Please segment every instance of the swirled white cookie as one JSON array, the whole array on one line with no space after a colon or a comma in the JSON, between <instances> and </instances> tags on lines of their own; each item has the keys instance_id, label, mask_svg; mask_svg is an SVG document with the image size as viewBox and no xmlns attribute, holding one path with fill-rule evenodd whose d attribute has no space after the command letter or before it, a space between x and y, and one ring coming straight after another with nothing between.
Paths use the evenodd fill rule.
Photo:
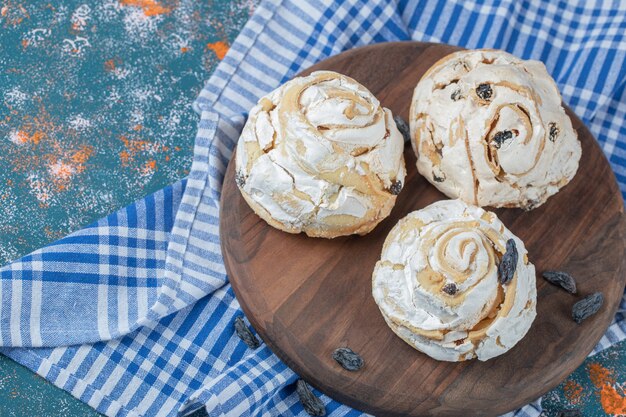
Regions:
<instances>
[{"instance_id":1,"label":"swirled white cookie","mask_svg":"<svg viewBox=\"0 0 626 417\"><path fill-rule=\"evenodd\" d=\"M381 257L373 273L373 296L386 322L395 333L413 347L438 360L447 361L461 361L476 358L483 361L507 352L527 333L536 315L536 282L534 265L529 262L524 244L499 221L495 214L457 200L443 200L411 213L399 221L389 234L384 244Z\"/></svg>"},{"instance_id":2,"label":"swirled white cookie","mask_svg":"<svg viewBox=\"0 0 626 417\"><path fill-rule=\"evenodd\" d=\"M252 109L237 146L236 161L236 179L243 196L253 210L273 227L292 233L305 232L308 236L331 238L343 235L368 233L389 214L403 185L406 173L403 152L404 139L394 123L392 115L367 89L351 78L334 72L324 71L292 79L265 97Z\"/></svg>"},{"instance_id":3,"label":"swirled white cookie","mask_svg":"<svg viewBox=\"0 0 626 417\"><path fill-rule=\"evenodd\" d=\"M534 208L542 204L573 178L577 170L581 152L581 146L570 119L562 108L560 92L542 62L521 60L506 52L494 50L468 50L450 54L433 65L424 75L414 89L410 115L412 146L417 155L417 167L420 173L447 196L481 206Z\"/></svg>"}]
</instances>

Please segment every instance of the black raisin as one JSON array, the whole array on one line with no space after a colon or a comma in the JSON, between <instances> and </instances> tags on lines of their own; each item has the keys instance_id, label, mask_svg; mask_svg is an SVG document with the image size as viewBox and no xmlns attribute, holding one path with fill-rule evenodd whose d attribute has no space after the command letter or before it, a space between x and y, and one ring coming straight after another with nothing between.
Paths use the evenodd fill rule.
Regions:
<instances>
[{"instance_id":1,"label":"black raisin","mask_svg":"<svg viewBox=\"0 0 626 417\"><path fill-rule=\"evenodd\" d=\"M494 135L492 140L495 148L499 149L503 143L507 140L511 139L513 137L513 133L508 130L504 130L506 131L498 132Z\"/></svg>"},{"instance_id":2,"label":"black raisin","mask_svg":"<svg viewBox=\"0 0 626 417\"><path fill-rule=\"evenodd\" d=\"M399 195L403 187L402 181L397 180L393 180L391 185L389 189L389 192L394 195Z\"/></svg>"},{"instance_id":3,"label":"black raisin","mask_svg":"<svg viewBox=\"0 0 626 417\"><path fill-rule=\"evenodd\" d=\"M507 284L513 279L518 261L518 254L515 243L514 239L509 239L506 243L506 250L504 254L498 267L498 273L500 281L503 285Z\"/></svg>"},{"instance_id":4,"label":"black raisin","mask_svg":"<svg viewBox=\"0 0 626 417\"><path fill-rule=\"evenodd\" d=\"M238 171L235 175L235 180L237 184L240 188L243 188L245 184L246 179L244 174Z\"/></svg>"},{"instance_id":5,"label":"black raisin","mask_svg":"<svg viewBox=\"0 0 626 417\"><path fill-rule=\"evenodd\" d=\"M408 125L404 119L398 115L394 115L394 120L398 129L403 136L404 140L404 142L406 142L410 141L410 129Z\"/></svg>"},{"instance_id":6,"label":"black raisin","mask_svg":"<svg viewBox=\"0 0 626 417\"><path fill-rule=\"evenodd\" d=\"M490 85L486 83L483 83L478 85L476 89L476 93L478 97L482 99L487 101L491 99L493 93L492 89Z\"/></svg>"},{"instance_id":7,"label":"black raisin","mask_svg":"<svg viewBox=\"0 0 626 417\"><path fill-rule=\"evenodd\" d=\"M458 89L453 92L452 93L450 97L452 101L458 101L461 97L461 91L462 90Z\"/></svg>"},{"instance_id":8,"label":"black raisin","mask_svg":"<svg viewBox=\"0 0 626 417\"><path fill-rule=\"evenodd\" d=\"M438 169L432 171L432 177L434 181L440 183L445 181L446 180L446 176L445 175L439 168L440 167L435 167Z\"/></svg>"},{"instance_id":9,"label":"black raisin","mask_svg":"<svg viewBox=\"0 0 626 417\"><path fill-rule=\"evenodd\" d=\"M562 410L557 413L557 417L583 417L583 415L581 411L577 409L570 409L566 410Z\"/></svg>"},{"instance_id":10,"label":"black raisin","mask_svg":"<svg viewBox=\"0 0 626 417\"><path fill-rule=\"evenodd\" d=\"M237 336L251 349L256 349L260 346L260 342L254 334L250 330L241 317L236 317L234 324Z\"/></svg>"},{"instance_id":11,"label":"black raisin","mask_svg":"<svg viewBox=\"0 0 626 417\"><path fill-rule=\"evenodd\" d=\"M319 398L314 395L312 391L308 385L303 379L299 379L296 384L296 391L300 401L304 409L309 415L314 416L326 416L326 411L325 407L323 403Z\"/></svg>"},{"instance_id":12,"label":"black raisin","mask_svg":"<svg viewBox=\"0 0 626 417\"><path fill-rule=\"evenodd\" d=\"M553 284L560 286L568 292L572 294L576 294L577 289L575 280L572 276L564 272L558 271L545 271L542 275L544 279Z\"/></svg>"},{"instance_id":13,"label":"black raisin","mask_svg":"<svg viewBox=\"0 0 626 417\"><path fill-rule=\"evenodd\" d=\"M452 296L456 294L458 291L458 289L455 283L447 283L447 284L443 286L442 291L447 294Z\"/></svg>"},{"instance_id":14,"label":"black raisin","mask_svg":"<svg viewBox=\"0 0 626 417\"><path fill-rule=\"evenodd\" d=\"M362 368L364 364L364 360L355 352L348 348L337 348L332 354L333 359L339 363L343 368L349 371L357 371Z\"/></svg>"},{"instance_id":15,"label":"black raisin","mask_svg":"<svg viewBox=\"0 0 626 417\"><path fill-rule=\"evenodd\" d=\"M549 139L553 142L555 141L560 131L556 123L552 122L550 123L549 124Z\"/></svg>"},{"instance_id":16,"label":"black raisin","mask_svg":"<svg viewBox=\"0 0 626 417\"><path fill-rule=\"evenodd\" d=\"M604 298L601 292L597 292L590 295L575 303L572 310L572 317L576 323L581 324L584 320L598 312L602 306L604 301Z\"/></svg>"}]
</instances>

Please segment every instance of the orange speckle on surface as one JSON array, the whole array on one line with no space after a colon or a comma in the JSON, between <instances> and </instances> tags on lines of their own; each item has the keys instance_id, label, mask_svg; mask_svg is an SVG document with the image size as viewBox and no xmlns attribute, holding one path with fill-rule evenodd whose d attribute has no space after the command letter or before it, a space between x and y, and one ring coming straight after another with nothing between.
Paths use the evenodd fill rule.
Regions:
<instances>
[{"instance_id":1,"label":"orange speckle on surface","mask_svg":"<svg viewBox=\"0 0 626 417\"><path fill-rule=\"evenodd\" d=\"M611 384L615 383L615 381L610 370L604 367L598 363L591 363L588 368L589 368L589 375L592 382L595 386L599 388L606 384Z\"/></svg>"},{"instance_id":2,"label":"orange speckle on surface","mask_svg":"<svg viewBox=\"0 0 626 417\"><path fill-rule=\"evenodd\" d=\"M78 22L73 22L71 28L75 31L81 31L82 29L81 24Z\"/></svg>"},{"instance_id":3,"label":"orange speckle on surface","mask_svg":"<svg viewBox=\"0 0 626 417\"><path fill-rule=\"evenodd\" d=\"M130 155L128 151L124 150L119 153L120 160L122 164L122 166L128 166L130 161Z\"/></svg>"},{"instance_id":4,"label":"orange speckle on surface","mask_svg":"<svg viewBox=\"0 0 626 417\"><path fill-rule=\"evenodd\" d=\"M110 59L104 62L104 66L105 70L110 72L114 71L116 67L115 61L114 59Z\"/></svg>"},{"instance_id":5,"label":"orange speckle on surface","mask_svg":"<svg viewBox=\"0 0 626 417\"><path fill-rule=\"evenodd\" d=\"M170 156L168 155L165 156L165 161L169 161L170 160Z\"/></svg>"},{"instance_id":6,"label":"orange speckle on surface","mask_svg":"<svg viewBox=\"0 0 626 417\"><path fill-rule=\"evenodd\" d=\"M137 131L141 131L143 128L144 127L140 124L137 124L137 125L133 127L133 130Z\"/></svg>"},{"instance_id":7,"label":"orange speckle on surface","mask_svg":"<svg viewBox=\"0 0 626 417\"><path fill-rule=\"evenodd\" d=\"M582 396L583 390L582 386L573 380L569 380L565 383L564 390L564 395L572 404L576 404L580 402Z\"/></svg>"},{"instance_id":8,"label":"orange speckle on surface","mask_svg":"<svg viewBox=\"0 0 626 417\"><path fill-rule=\"evenodd\" d=\"M162 5L158 3L154 0L119 0L119 3L124 6L130 6L141 7L143 11L146 16L155 16L170 13L171 9Z\"/></svg>"},{"instance_id":9,"label":"orange speckle on surface","mask_svg":"<svg viewBox=\"0 0 626 417\"><path fill-rule=\"evenodd\" d=\"M84 165L89 159L94 152L92 147L84 145L79 149L72 154L70 158L75 165L75 170L79 173L84 171L85 167Z\"/></svg>"},{"instance_id":10,"label":"orange speckle on surface","mask_svg":"<svg viewBox=\"0 0 626 417\"><path fill-rule=\"evenodd\" d=\"M23 39L21 42L21 44L24 49L28 47L29 43L29 40L27 39Z\"/></svg>"},{"instance_id":11,"label":"orange speckle on surface","mask_svg":"<svg viewBox=\"0 0 626 417\"><path fill-rule=\"evenodd\" d=\"M17 138L19 142L24 144L27 143L39 144L41 140L45 137L45 133L41 131L36 131L29 135L26 131L21 130L17 132Z\"/></svg>"},{"instance_id":12,"label":"orange speckle on surface","mask_svg":"<svg viewBox=\"0 0 626 417\"><path fill-rule=\"evenodd\" d=\"M123 143L126 149L122 150L119 155L122 166L129 166L138 154L143 153L149 155L153 155L164 150L162 145L144 140L136 139L131 139L128 137L123 135L119 138Z\"/></svg>"},{"instance_id":13,"label":"orange speckle on surface","mask_svg":"<svg viewBox=\"0 0 626 417\"><path fill-rule=\"evenodd\" d=\"M227 53L229 49L229 45L226 42L222 41L217 41L219 42L209 43L207 45L207 49L212 50L216 55L219 60L223 59Z\"/></svg>"},{"instance_id":14,"label":"orange speckle on surface","mask_svg":"<svg viewBox=\"0 0 626 417\"><path fill-rule=\"evenodd\" d=\"M626 414L626 395L623 391L619 393L615 386L615 380L612 371L604 367L598 363L593 363L589 365L589 375L592 382L600 391L600 402L605 412L610 415L622 415Z\"/></svg>"},{"instance_id":15,"label":"orange speckle on surface","mask_svg":"<svg viewBox=\"0 0 626 417\"><path fill-rule=\"evenodd\" d=\"M600 401L605 412L610 415L617 416L626 415L626 398L625 394L617 391L616 388L610 385L604 385L601 390L600 395Z\"/></svg>"},{"instance_id":16,"label":"orange speckle on surface","mask_svg":"<svg viewBox=\"0 0 626 417\"><path fill-rule=\"evenodd\" d=\"M181 53L185 53L189 52L190 48L188 47L181 47L181 50L180 48Z\"/></svg>"},{"instance_id":17,"label":"orange speckle on surface","mask_svg":"<svg viewBox=\"0 0 626 417\"><path fill-rule=\"evenodd\" d=\"M30 18L29 14L22 4L16 5L10 0L4 2L4 6L0 10L0 17L6 18L5 22L11 26L16 26L21 24L24 20Z\"/></svg>"},{"instance_id":18,"label":"orange speckle on surface","mask_svg":"<svg viewBox=\"0 0 626 417\"><path fill-rule=\"evenodd\" d=\"M141 177L148 177L154 174L157 169L156 162L155 160L149 160L146 162L139 168L138 173Z\"/></svg>"}]
</instances>

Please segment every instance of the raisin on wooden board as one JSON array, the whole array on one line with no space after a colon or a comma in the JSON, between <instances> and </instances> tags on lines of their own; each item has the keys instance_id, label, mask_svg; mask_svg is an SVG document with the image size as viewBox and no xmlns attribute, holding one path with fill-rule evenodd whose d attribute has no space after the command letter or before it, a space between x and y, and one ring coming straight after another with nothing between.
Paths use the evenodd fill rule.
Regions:
<instances>
[{"instance_id":1,"label":"raisin on wooden board","mask_svg":"<svg viewBox=\"0 0 626 417\"><path fill-rule=\"evenodd\" d=\"M575 295L577 291L575 279L570 275L564 272L560 271L545 271L542 275L544 279L553 284L559 286L564 289L568 292Z\"/></svg>"},{"instance_id":2,"label":"raisin on wooden board","mask_svg":"<svg viewBox=\"0 0 626 417\"><path fill-rule=\"evenodd\" d=\"M339 363L343 368L349 371L357 371L361 369L364 364L364 360L356 353L349 348L339 348L334 351L332 355L333 359Z\"/></svg>"},{"instance_id":3,"label":"raisin on wooden board","mask_svg":"<svg viewBox=\"0 0 626 417\"><path fill-rule=\"evenodd\" d=\"M586 319L595 314L599 311L603 304L604 300L602 293L598 292L590 295L575 303L572 310L572 317L576 323L580 324Z\"/></svg>"}]
</instances>

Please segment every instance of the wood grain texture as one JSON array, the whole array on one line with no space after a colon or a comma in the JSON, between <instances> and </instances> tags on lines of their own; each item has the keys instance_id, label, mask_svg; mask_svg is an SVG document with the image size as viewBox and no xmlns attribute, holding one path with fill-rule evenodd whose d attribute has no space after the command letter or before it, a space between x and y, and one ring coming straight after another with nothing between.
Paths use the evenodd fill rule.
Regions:
<instances>
[{"instance_id":1,"label":"wood grain texture","mask_svg":"<svg viewBox=\"0 0 626 417\"><path fill-rule=\"evenodd\" d=\"M555 386L579 366L601 337L613 317L624 288L624 227L623 202L611 169L596 141L578 118L568 110L582 143L583 153L579 170L573 181L544 205L530 212L514 209L494 210L507 227L524 241L538 272L538 315L527 336L506 354L486 362L445 363L434 360L410 347L387 327L371 295L371 275L386 236L394 224L408 213L445 197L416 172L414 155L409 145L405 149L408 174L406 184L390 216L369 234L328 240L284 233L267 225L246 204L234 183L234 162L228 168L222 193L220 230L223 253L230 280L243 309L252 324L272 350L303 378L322 391L341 402L378 416L421 416L496 415L510 411L534 400ZM407 118L413 89L422 74L437 60L458 48L441 45L408 42L375 45L349 51L317 64L307 71L329 69L351 76L368 88L393 112ZM604 292L606 304L597 315L578 326L571 318L571 307L577 299L596 291ZM546 269L566 270L577 278L579 296L573 296L544 281L539 274ZM350 347L364 358L366 365L361 371L352 373L341 368L331 357L332 350L344 346Z\"/></svg>"}]
</instances>

